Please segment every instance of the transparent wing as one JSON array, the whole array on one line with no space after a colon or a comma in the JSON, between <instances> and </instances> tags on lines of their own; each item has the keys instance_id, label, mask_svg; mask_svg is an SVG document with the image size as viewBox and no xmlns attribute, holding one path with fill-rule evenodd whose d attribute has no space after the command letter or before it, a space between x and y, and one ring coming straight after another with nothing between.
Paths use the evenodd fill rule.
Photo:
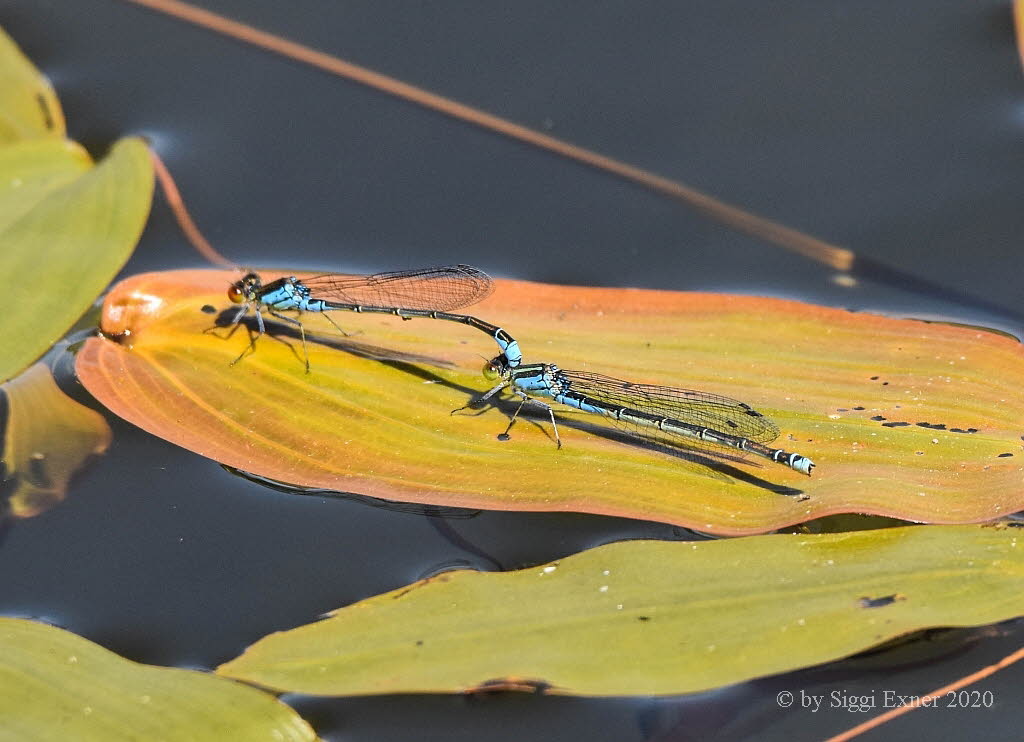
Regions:
<instances>
[{"instance_id":1,"label":"transparent wing","mask_svg":"<svg viewBox=\"0 0 1024 742\"><path fill-rule=\"evenodd\" d=\"M388 272L368 275L327 274L301 280L311 293L311 297L341 304L447 311L478 303L493 292L493 281L486 273L469 265L455 265L405 271Z\"/></svg>"},{"instance_id":2,"label":"transparent wing","mask_svg":"<svg viewBox=\"0 0 1024 742\"><path fill-rule=\"evenodd\" d=\"M574 371L561 371L572 390L613 406L629 408L661 418L667 418L737 436L761 443L769 443L777 438L780 431L771 419L744 403L734 399L705 392L653 385L633 383L598 374ZM667 431L630 425L623 421L620 426L645 438L663 439L676 437ZM694 445L688 438L687 445Z\"/></svg>"}]
</instances>

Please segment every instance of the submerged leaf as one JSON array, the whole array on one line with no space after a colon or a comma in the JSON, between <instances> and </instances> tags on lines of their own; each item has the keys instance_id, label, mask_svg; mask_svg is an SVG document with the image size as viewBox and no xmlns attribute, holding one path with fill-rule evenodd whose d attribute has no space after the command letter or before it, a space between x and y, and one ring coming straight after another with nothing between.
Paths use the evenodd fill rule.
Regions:
<instances>
[{"instance_id":1,"label":"submerged leaf","mask_svg":"<svg viewBox=\"0 0 1024 742\"><path fill-rule=\"evenodd\" d=\"M840 658L924 627L982 625L1024 614L1024 545L1017 549L1017 529L975 526L902 528L829 535L778 535L696 543L633 541L607 545L542 566L504 573L452 572L339 609L329 619L263 638L216 672L280 691L335 695L465 691L483 687L539 687L557 692L590 695L673 694L699 691Z\"/></svg>"},{"instance_id":2,"label":"submerged leaf","mask_svg":"<svg viewBox=\"0 0 1024 742\"><path fill-rule=\"evenodd\" d=\"M5 349L0 359L0 381L11 378L48 349L84 313L128 259L140 235L149 211L154 178L146 145L139 139L129 138L118 141L104 160L90 170L88 156L75 144L62 141L23 142L0 149L0 272L5 278L5 310L0 318L0 341Z\"/></svg>"},{"instance_id":3,"label":"submerged leaf","mask_svg":"<svg viewBox=\"0 0 1024 742\"><path fill-rule=\"evenodd\" d=\"M263 692L201 672L143 665L128 661L91 642L63 630L26 620L0 617L0 740L73 740L77 742L113 742L135 740L189 741L256 740L304 741L318 739L309 725L288 707Z\"/></svg>"},{"instance_id":4,"label":"submerged leaf","mask_svg":"<svg viewBox=\"0 0 1024 742\"><path fill-rule=\"evenodd\" d=\"M112 434L105 420L101 415L71 399L58 388L48 367L43 364L36 364L15 379L0 386L8 401L8 416L5 431L3 452L4 480L16 482L8 501L14 517L31 517L48 509L64 498L69 480L92 456L104 453L109 446Z\"/></svg>"},{"instance_id":5,"label":"submerged leaf","mask_svg":"<svg viewBox=\"0 0 1024 742\"><path fill-rule=\"evenodd\" d=\"M774 418L783 432L778 445L813 458L819 466L809 478L776 464L705 451L687 457L626 443L601 419L564 409L558 410L563 446L557 450L545 414L523 414L507 442L497 440L517 402L449 415L490 386L475 369L497 350L487 336L455 323L336 313L335 319L356 336L342 337L320 317L304 315L306 326L323 332L308 345L313 373L305 374L296 328L277 322L251 355L229 366L247 346L246 331L209 333L218 309L234 315L225 293L235 274L212 271L178 271L132 277L115 287L105 302L102 329L122 342L92 337L77 358L76 369L90 392L116 414L163 438L238 469L277 481L404 501L474 508L583 511L663 521L723 534L753 533L844 511L945 523L985 521L1024 507L1019 389L1024 381L1024 352L1015 340L980 330L854 313L788 301L708 294L566 287L504 281L473 313L502 325L520 340L528 361L544 361L635 381L696 388L744 400Z\"/></svg>"}]
</instances>

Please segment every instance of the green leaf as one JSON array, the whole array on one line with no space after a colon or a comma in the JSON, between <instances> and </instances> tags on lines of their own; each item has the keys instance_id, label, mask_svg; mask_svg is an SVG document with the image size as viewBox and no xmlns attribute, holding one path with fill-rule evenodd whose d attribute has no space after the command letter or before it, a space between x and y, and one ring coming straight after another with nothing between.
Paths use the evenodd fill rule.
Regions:
<instances>
[{"instance_id":1,"label":"green leaf","mask_svg":"<svg viewBox=\"0 0 1024 742\"><path fill-rule=\"evenodd\" d=\"M546 415L526 409L506 442L498 439L518 401L450 414L490 387L478 369L498 348L485 334L455 323L350 313L333 315L353 336L343 338L321 316L305 313L312 373L305 373L295 328L274 320L253 354L230 366L248 344L245 330L208 332L217 317L202 308L235 312L225 293L237 272L175 271L126 278L106 298L101 325L107 337L89 339L76 359L76 370L88 390L114 413L156 435L228 465L273 480L403 501L473 508L593 512L674 523L720 534L751 534L837 513L858 512L940 523L983 522L1023 508L1021 422L1024 412L1024 351L1017 340L980 330L848 312L789 301L712 294L573 287L499 281L493 295L471 311L519 337L527 359L611 375L630 381L699 389L743 400L774 418L783 432L777 445L813 458L819 464L811 478L768 461L705 450L697 460L624 442L608 421L554 404L564 446L557 450Z\"/></svg>"},{"instance_id":2,"label":"green leaf","mask_svg":"<svg viewBox=\"0 0 1024 742\"><path fill-rule=\"evenodd\" d=\"M153 175L147 147L141 139L127 138L116 143L106 158L95 167L86 171L87 158L78 146L61 141L20 143L0 150L0 272L5 278L5 310L0 318L0 340L5 350L0 357L0 381L11 378L47 350L91 305L130 256L145 224L152 196Z\"/></svg>"},{"instance_id":3,"label":"green leaf","mask_svg":"<svg viewBox=\"0 0 1024 742\"><path fill-rule=\"evenodd\" d=\"M928 627L982 625L1024 614L1024 533L1005 527L948 526L902 528L829 535L777 535L698 543L635 541L607 545L548 564L507 573L449 572L338 610L329 619L265 637L216 672L281 691L329 695L458 692L484 687L544 687L555 692L588 695L674 694L699 691L841 658L906 633Z\"/></svg>"},{"instance_id":4,"label":"green leaf","mask_svg":"<svg viewBox=\"0 0 1024 742\"><path fill-rule=\"evenodd\" d=\"M0 145L18 140L46 137L61 139L65 136L65 123L61 108L52 87L47 79L41 75L8 35L0 28Z\"/></svg>"},{"instance_id":5,"label":"green leaf","mask_svg":"<svg viewBox=\"0 0 1024 742\"><path fill-rule=\"evenodd\" d=\"M75 143L67 140L42 139L25 141L0 147L0 233L6 230L51 193L69 184L87 172L92 166L92 160L84 149Z\"/></svg>"},{"instance_id":6,"label":"green leaf","mask_svg":"<svg viewBox=\"0 0 1024 742\"><path fill-rule=\"evenodd\" d=\"M263 692L201 672L141 665L124 659L74 634L43 624L12 618L0 619L0 742L25 742L52 740L109 742L151 740L191 742L241 740L315 741L316 737L309 725L288 707Z\"/></svg>"}]
</instances>

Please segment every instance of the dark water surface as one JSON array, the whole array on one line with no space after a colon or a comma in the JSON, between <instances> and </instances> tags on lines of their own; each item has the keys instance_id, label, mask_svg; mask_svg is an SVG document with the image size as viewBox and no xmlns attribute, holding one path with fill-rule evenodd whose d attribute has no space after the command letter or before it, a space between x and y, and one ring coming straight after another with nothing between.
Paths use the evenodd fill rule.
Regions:
<instances>
[{"instance_id":1,"label":"dark water surface","mask_svg":"<svg viewBox=\"0 0 1024 742\"><path fill-rule=\"evenodd\" d=\"M755 2L442 3L203 0L203 6L670 177L923 278L1016 310L1019 303L1024 227L1024 90L1007 2ZM883 285L838 286L829 269L724 228L661 196L546 153L117 0L38 0L0 3L0 22L56 85L73 136L100 156L117 136L137 132L151 138L176 178L198 224L223 253L244 264L370 271L469 261L498 276L577 284L728 291L786 297L908 316L944 316L1021 332L1013 318ZM224 472L219 466L110 418L115 444L54 510L0 531L0 613L49 619L137 661L211 668L270 631L307 623L320 613L402 585L447 565L513 570L622 538L695 538L667 525L574 514L483 513L469 518L435 518L331 498L289 496ZM923 693L996 660L1021 645L1024 629L1016 622L1000 628L939 632L912 644L823 667L682 698L593 700L511 694L289 700L331 740L573 740L817 739L863 721L867 713L778 708L776 693ZM996 709L922 710L865 739L926 738L933 740L1019 737L1021 668L1015 667L975 687L995 693ZM146 233L124 274L200 265L159 197Z\"/></svg>"}]
</instances>

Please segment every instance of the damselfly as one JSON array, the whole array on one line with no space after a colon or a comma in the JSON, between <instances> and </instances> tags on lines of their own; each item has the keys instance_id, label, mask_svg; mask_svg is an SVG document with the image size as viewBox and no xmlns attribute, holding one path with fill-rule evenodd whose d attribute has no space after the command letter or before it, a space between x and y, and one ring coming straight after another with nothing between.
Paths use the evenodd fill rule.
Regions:
<instances>
[{"instance_id":1,"label":"damselfly","mask_svg":"<svg viewBox=\"0 0 1024 742\"><path fill-rule=\"evenodd\" d=\"M255 313L258 329L249 346L233 361L232 365L254 351L256 340L267 332L261 308L274 317L299 327L307 373L309 364L304 327L300 318L302 312L321 312L341 333L346 334L327 313L333 311L391 314L405 319L426 318L462 323L483 331L496 341L510 368L522 361L518 343L502 328L469 315L454 314L449 311L481 301L493 292L493 280L485 273L466 264L414 270L381 273L370 275L326 274L308 278L282 277L265 284L257 273L251 272L229 287L228 296L233 303L242 305L231 322L236 328L250 309ZM298 312L295 318L280 313L290 310Z\"/></svg>"},{"instance_id":2,"label":"damselfly","mask_svg":"<svg viewBox=\"0 0 1024 742\"><path fill-rule=\"evenodd\" d=\"M511 364L500 354L485 367L485 375L501 381L473 403L485 401L509 386L522 400L503 435L507 434L527 401L545 408L550 418L558 447L561 443L552 407L529 395L546 396L563 405L610 418L632 435L658 443L709 444L751 453L809 475L815 464L807 457L766 446L778 437L779 429L769 418L743 402L711 393L629 382L594 373L563 370L552 364Z\"/></svg>"}]
</instances>

